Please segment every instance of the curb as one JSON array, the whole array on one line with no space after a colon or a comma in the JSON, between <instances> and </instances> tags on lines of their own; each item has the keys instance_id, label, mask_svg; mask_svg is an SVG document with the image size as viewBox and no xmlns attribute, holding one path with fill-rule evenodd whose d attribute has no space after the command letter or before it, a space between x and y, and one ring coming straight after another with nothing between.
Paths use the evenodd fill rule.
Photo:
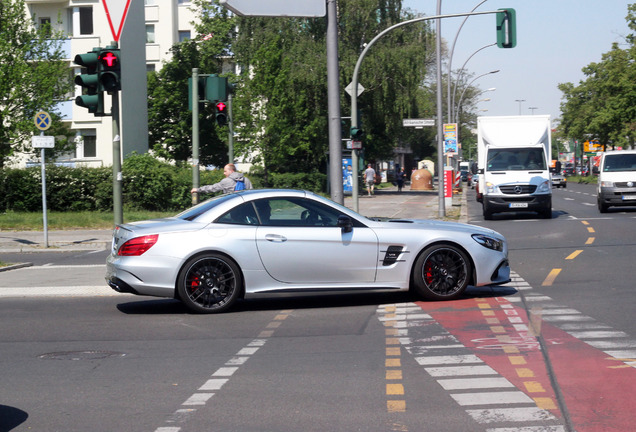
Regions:
<instances>
[{"instance_id":1,"label":"curb","mask_svg":"<svg viewBox=\"0 0 636 432\"><path fill-rule=\"evenodd\" d=\"M25 262L27 263L18 263L9 265L4 267L0 267L0 272L18 269L33 266L33 263L29 262Z\"/></svg>"}]
</instances>

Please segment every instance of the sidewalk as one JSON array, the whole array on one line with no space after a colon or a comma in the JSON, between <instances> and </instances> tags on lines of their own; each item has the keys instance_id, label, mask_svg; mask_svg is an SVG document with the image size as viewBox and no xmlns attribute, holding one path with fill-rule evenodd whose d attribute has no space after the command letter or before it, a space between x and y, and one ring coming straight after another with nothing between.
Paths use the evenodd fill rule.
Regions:
<instances>
[{"instance_id":1,"label":"sidewalk","mask_svg":"<svg viewBox=\"0 0 636 432\"><path fill-rule=\"evenodd\" d=\"M112 236L112 229L96 230L52 230L48 229L48 249L43 231L0 231L0 253L36 252L102 250L106 250L110 247ZM361 195L358 200L358 213L370 217L433 219L438 219L439 200L437 191L410 191L407 186L402 192L398 194L396 186L381 190L377 190L373 196ZM450 208L446 208L446 219L465 223L467 219L465 200L466 192L453 195L453 204ZM353 200L351 196L345 196L345 206L353 209Z\"/></svg>"}]
</instances>

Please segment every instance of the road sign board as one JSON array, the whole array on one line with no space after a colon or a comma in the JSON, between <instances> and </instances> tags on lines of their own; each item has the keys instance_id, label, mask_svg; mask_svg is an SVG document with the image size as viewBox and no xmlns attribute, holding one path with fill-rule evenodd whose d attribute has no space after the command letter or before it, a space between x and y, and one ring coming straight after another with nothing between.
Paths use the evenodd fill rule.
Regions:
<instances>
[{"instance_id":1,"label":"road sign board","mask_svg":"<svg viewBox=\"0 0 636 432\"><path fill-rule=\"evenodd\" d=\"M35 116L34 121L35 119L35 124L38 129L43 131L48 129L51 127L51 123L52 121L50 116L48 112L43 111L39 111Z\"/></svg>"},{"instance_id":2,"label":"road sign board","mask_svg":"<svg viewBox=\"0 0 636 432\"><path fill-rule=\"evenodd\" d=\"M431 127L435 125L435 120L433 119L403 119L403 126L406 127Z\"/></svg>"},{"instance_id":3,"label":"road sign board","mask_svg":"<svg viewBox=\"0 0 636 432\"><path fill-rule=\"evenodd\" d=\"M301 1L295 0L221 0L218 2L239 16L279 16L302 17L324 17L326 14L326 0L305 0Z\"/></svg>"},{"instance_id":4,"label":"road sign board","mask_svg":"<svg viewBox=\"0 0 636 432\"><path fill-rule=\"evenodd\" d=\"M357 96L359 96L364 92L365 88L359 83L357 85ZM351 97L353 89L352 81L345 89L345 90Z\"/></svg>"},{"instance_id":5,"label":"road sign board","mask_svg":"<svg viewBox=\"0 0 636 432\"><path fill-rule=\"evenodd\" d=\"M39 135L41 136L33 136L32 139L32 146L35 148L54 148L55 142L55 137L53 136L45 136Z\"/></svg>"},{"instance_id":6,"label":"road sign board","mask_svg":"<svg viewBox=\"0 0 636 432\"><path fill-rule=\"evenodd\" d=\"M106 14L114 40L118 42L122 31L131 0L103 0L103 2Z\"/></svg>"}]
</instances>

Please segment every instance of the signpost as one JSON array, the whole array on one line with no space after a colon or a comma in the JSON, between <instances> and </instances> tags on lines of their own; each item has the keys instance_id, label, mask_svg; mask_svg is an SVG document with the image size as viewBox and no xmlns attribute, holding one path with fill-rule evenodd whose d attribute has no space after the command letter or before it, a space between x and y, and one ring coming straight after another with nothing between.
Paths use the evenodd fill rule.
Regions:
<instances>
[{"instance_id":1,"label":"signpost","mask_svg":"<svg viewBox=\"0 0 636 432\"><path fill-rule=\"evenodd\" d=\"M403 119L403 127L414 127L418 128L423 127L431 127L435 126L435 119Z\"/></svg>"},{"instance_id":2,"label":"signpost","mask_svg":"<svg viewBox=\"0 0 636 432\"><path fill-rule=\"evenodd\" d=\"M117 42L119 41L131 0L103 0L104 7L113 38Z\"/></svg>"},{"instance_id":3,"label":"signpost","mask_svg":"<svg viewBox=\"0 0 636 432\"><path fill-rule=\"evenodd\" d=\"M41 111L36 114L34 119L36 127L41 131L39 136L32 136L32 144L34 148L41 148L41 166L42 188L43 225L45 247L49 248L48 239L48 229L47 212L46 191L45 148L54 148L55 140L54 136L44 136L44 131L50 129L52 121L48 112Z\"/></svg>"}]
</instances>

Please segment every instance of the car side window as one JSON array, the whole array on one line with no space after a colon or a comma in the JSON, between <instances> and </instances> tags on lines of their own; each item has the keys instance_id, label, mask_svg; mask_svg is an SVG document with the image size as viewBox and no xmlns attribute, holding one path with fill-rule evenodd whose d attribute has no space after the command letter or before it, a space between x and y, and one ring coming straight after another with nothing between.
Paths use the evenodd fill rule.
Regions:
<instances>
[{"instance_id":1,"label":"car side window","mask_svg":"<svg viewBox=\"0 0 636 432\"><path fill-rule=\"evenodd\" d=\"M337 219L340 214L337 210L312 200L300 198L274 198L254 202L262 225L269 226L285 226L308 227L313 226L324 227L337 226Z\"/></svg>"},{"instance_id":2,"label":"car side window","mask_svg":"<svg viewBox=\"0 0 636 432\"><path fill-rule=\"evenodd\" d=\"M218 218L215 222L219 223L241 225L257 225L259 224L257 215L252 204L250 203L244 203L227 212Z\"/></svg>"}]
</instances>

